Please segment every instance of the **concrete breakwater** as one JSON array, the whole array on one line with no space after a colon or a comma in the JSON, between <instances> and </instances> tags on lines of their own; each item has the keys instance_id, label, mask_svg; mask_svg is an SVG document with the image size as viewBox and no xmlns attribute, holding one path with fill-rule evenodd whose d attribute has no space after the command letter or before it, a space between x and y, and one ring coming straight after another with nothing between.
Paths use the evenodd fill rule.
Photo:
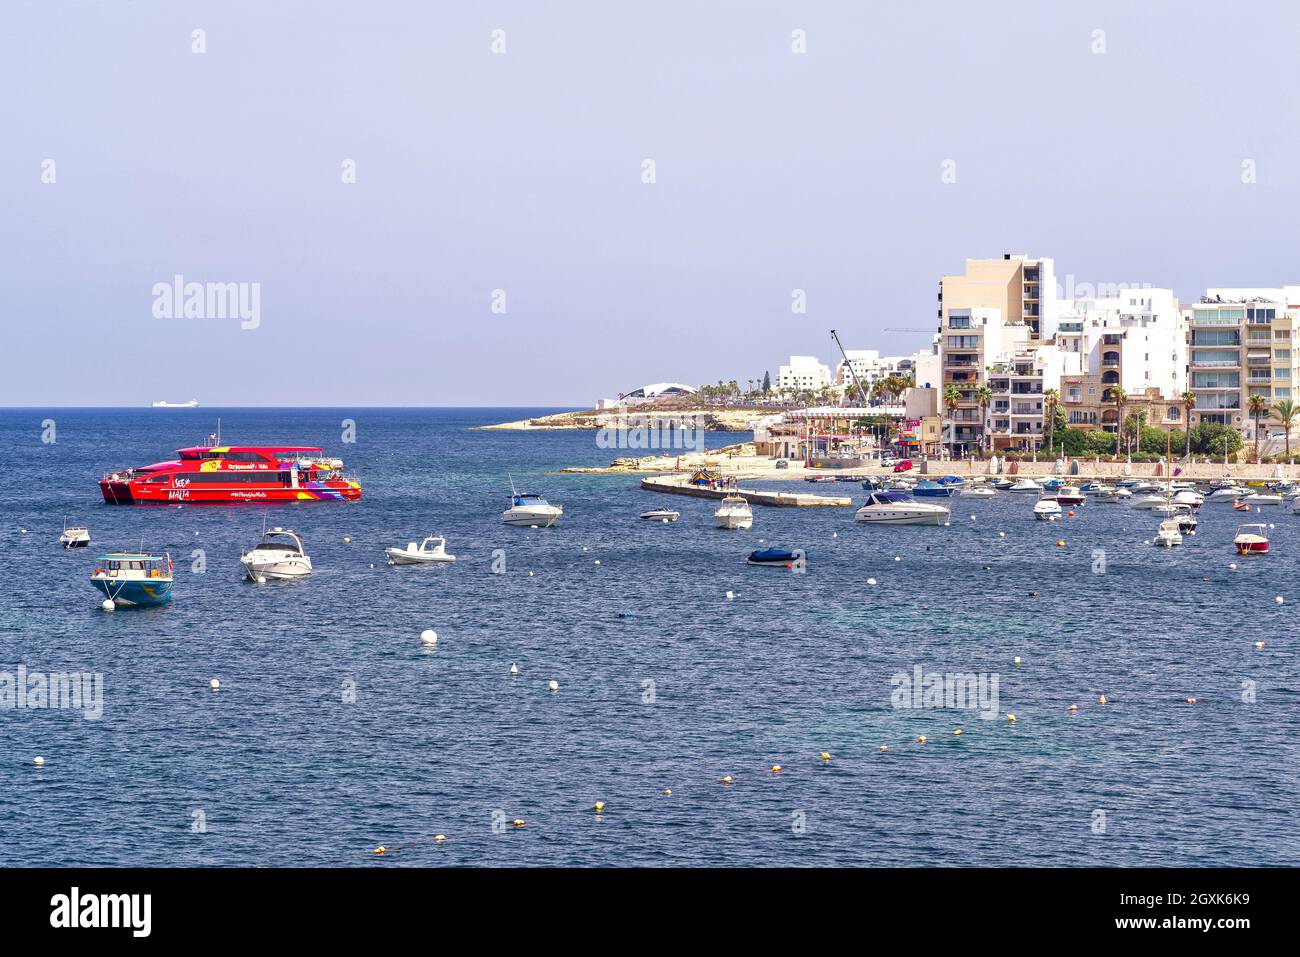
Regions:
<instances>
[{"instance_id":1,"label":"concrete breakwater","mask_svg":"<svg viewBox=\"0 0 1300 957\"><path fill-rule=\"evenodd\" d=\"M732 489L717 489L690 484L687 476L658 477L643 478L640 484L643 490L705 498L721 499L729 495L738 495L743 497L751 504L779 507L852 507L852 498L845 496L827 496L805 493L783 492L738 488Z\"/></svg>"}]
</instances>

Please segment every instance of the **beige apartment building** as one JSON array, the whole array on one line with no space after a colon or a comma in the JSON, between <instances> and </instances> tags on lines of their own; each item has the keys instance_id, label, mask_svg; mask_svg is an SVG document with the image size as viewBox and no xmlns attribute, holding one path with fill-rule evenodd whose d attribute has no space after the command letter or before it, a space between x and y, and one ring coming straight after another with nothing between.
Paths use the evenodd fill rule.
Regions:
<instances>
[{"instance_id":1,"label":"beige apartment building","mask_svg":"<svg viewBox=\"0 0 1300 957\"><path fill-rule=\"evenodd\" d=\"M998 416L983 414L974 393L989 384L989 368L1010 362L1039 337L1044 318L1051 318L1057 298L1052 260L1009 254L1000 259L967 259L964 274L941 277L939 284L939 342L942 359L941 395L951 385L958 389L961 399L956 409L944 411L944 443L960 453L981 448L1026 447L1036 435L1041 436L1041 413L1034 431L1028 416L1016 424L1020 431L1017 439L1012 439L1011 384L1005 376L998 380L998 401L1003 405ZM1022 400L1015 403L1018 408L1028 404Z\"/></svg>"}]
</instances>

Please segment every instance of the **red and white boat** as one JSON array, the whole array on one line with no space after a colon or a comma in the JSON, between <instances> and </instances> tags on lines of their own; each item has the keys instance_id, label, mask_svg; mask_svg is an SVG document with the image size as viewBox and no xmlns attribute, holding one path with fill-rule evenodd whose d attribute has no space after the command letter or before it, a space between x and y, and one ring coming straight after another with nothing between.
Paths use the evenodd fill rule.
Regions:
<instances>
[{"instance_id":1,"label":"red and white boat","mask_svg":"<svg viewBox=\"0 0 1300 957\"><path fill-rule=\"evenodd\" d=\"M322 448L302 446L222 446L216 444L176 450L179 459L106 474L99 484L106 503L117 505L179 504L284 503L307 501L356 500L363 494L360 484L342 476L342 460L322 456Z\"/></svg>"},{"instance_id":2,"label":"red and white boat","mask_svg":"<svg viewBox=\"0 0 1300 957\"><path fill-rule=\"evenodd\" d=\"M1234 542L1237 554L1242 555L1256 553L1267 553L1269 549L1269 540L1267 534L1267 526L1262 524L1247 524L1238 527Z\"/></svg>"}]
</instances>

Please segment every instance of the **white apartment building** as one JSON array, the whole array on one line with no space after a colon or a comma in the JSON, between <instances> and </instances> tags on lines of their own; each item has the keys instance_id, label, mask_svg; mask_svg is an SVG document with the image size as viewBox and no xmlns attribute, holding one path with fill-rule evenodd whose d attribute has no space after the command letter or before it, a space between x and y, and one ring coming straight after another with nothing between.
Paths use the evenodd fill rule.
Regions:
<instances>
[{"instance_id":1,"label":"white apartment building","mask_svg":"<svg viewBox=\"0 0 1300 957\"><path fill-rule=\"evenodd\" d=\"M1187 325L1172 289L1143 288L1122 290L1116 298L1061 300L1057 305L1056 343L1062 352L1079 356L1079 365L1065 364L1063 374L1099 376L1102 387L1120 386L1126 393L1137 394L1153 388L1170 398L1180 396L1188 387L1187 367L1188 362ZM1048 387L1060 387L1057 381Z\"/></svg>"},{"instance_id":2,"label":"white apartment building","mask_svg":"<svg viewBox=\"0 0 1300 957\"><path fill-rule=\"evenodd\" d=\"M813 356L790 356L790 362L779 366L778 373L777 390L784 392L790 392L807 389L816 391L831 386L833 381L830 368Z\"/></svg>"},{"instance_id":3,"label":"white apartment building","mask_svg":"<svg viewBox=\"0 0 1300 957\"><path fill-rule=\"evenodd\" d=\"M847 362L841 359L836 368L833 385L842 390L853 384L855 375L864 388L869 388L874 383L892 376L900 376L910 374L913 370L912 358L903 356L882 356L878 350L860 350L846 349Z\"/></svg>"}]
</instances>

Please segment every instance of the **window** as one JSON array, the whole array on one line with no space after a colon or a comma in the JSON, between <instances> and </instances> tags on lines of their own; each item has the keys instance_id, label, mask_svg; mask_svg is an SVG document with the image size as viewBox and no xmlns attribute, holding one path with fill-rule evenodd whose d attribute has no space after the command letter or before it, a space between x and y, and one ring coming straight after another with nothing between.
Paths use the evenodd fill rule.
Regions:
<instances>
[{"instance_id":1,"label":"window","mask_svg":"<svg viewBox=\"0 0 1300 957\"><path fill-rule=\"evenodd\" d=\"M1290 374L1291 370L1288 368L1279 368L1273 371L1273 378L1279 380L1285 380L1289 381L1291 377Z\"/></svg>"},{"instance_id":2,"label":"window","mask_svg":"<svg viewBox=\"0 0 1300 957\"><path fill-rule=\"evenodd\" d=\"M1277 399L1290 399L1290 388L1274 388L1274 397Z\"/></svg>"},{"instance_id":3,"label":"window","mask_svg":"<svg viewBox=\"0 0 1300 957\"><path fill-rule=\"evenodd\" d=\"M1169 406L1167 409L1167 419L1171 421L1176 421L1180 420L1180 408L1177 406Z\"/></svg>"},{"instance_id":4,"label":"window","mask_svg":"<svg viewBox=\"0 0 1300 957\"><path fill-rule=\"evenodd\" d=\"M1088 392L1089 396L1092 397L1096 396L1097 392L1097 388L1094 386L1090 386Z\"/></svg>"},{"instance_id":5,"label":"window","mask_svg":"<svg viewBox=\"0 0 1300 957\"><path fill-rule=\"evenodd\" d=\"M1274 329L1274 339L1280 341L1286 341L1291 338L1290 331L1285 329Z\"/></svg>"},{"instance_id":6,"label":"window","mask_svg":"<svg viewBox=\"0 0 1300 957\"><path fill-rule=\"evenodd\" d=\"M1288 349L1275 349L1274 352L1275 359L1281 361L1289 361L1291 357L1291 351Z\"/></svg>"}]
</instances>

